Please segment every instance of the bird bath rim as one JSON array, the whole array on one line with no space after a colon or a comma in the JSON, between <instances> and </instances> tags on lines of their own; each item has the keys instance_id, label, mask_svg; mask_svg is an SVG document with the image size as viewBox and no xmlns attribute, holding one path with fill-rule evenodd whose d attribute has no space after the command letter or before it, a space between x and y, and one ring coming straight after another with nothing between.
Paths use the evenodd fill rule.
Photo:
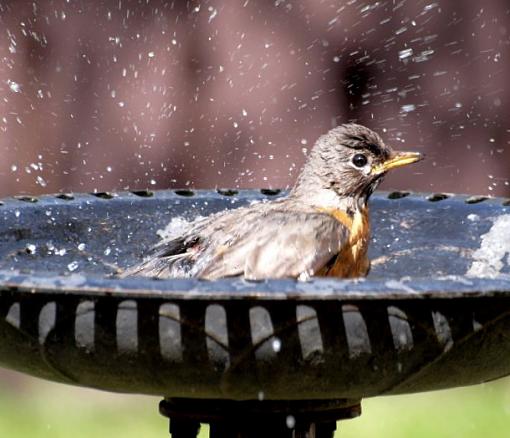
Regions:
<instances>
[{"instance_id":1,"label":"bird bath rim","mask_svg":"<svg viewBox=\"0 0 510 438\"><path fill-rule=\"evenodd\" d=\"M510 275L502 274L495 278L459 276L448 276L434 279L409 277L401 280L353 279L312 278L306 281L287 279L270 279L259 281L236 279L205 280L197 279L154 279L141 277L123 278L106 278L91 274L52 275L47 273L38 272L0 271L0 290L33 292L40 291L49 294L100 296L121 294L126 298L158 298L186 300L267 300L271 301L292 300L313 301L311 300L358 301L370 300L445 299L504 297L510 297Z\"/></svg>"}]
</instances>

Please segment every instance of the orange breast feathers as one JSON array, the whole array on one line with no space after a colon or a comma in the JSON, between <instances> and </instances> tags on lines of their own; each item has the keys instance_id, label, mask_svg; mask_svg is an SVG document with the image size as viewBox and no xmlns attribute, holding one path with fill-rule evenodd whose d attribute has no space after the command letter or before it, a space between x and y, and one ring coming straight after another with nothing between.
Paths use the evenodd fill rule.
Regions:
<instances>
[{"instance_id":1,"label":"orange breast feathers","mask_svg":"<svg viewBox=\"0 0 510 438\"><path fill-rule=\"evenodd\" d=\"M345 244L332 265L325 268L319 275L326 276L332 276L346 278L353 278L367 275L370 265L367 254L368 246L370 235L370 227L367 207L356 211L352 217L344 211L336 209L321 209L321 212L327 213L350 230L349 243Z\"/></svg>"}]
</instances>

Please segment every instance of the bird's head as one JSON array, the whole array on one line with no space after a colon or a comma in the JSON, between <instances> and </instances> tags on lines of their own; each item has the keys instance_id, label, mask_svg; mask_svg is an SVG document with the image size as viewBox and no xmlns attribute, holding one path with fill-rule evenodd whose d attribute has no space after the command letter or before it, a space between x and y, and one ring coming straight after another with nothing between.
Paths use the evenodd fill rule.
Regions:
<instances>
[{"instance_id":1,"label":"bird's head","mask_svg":"<svg viewBox=\"0 0 510 438\"><path fill-rule=\"evenodd\" d=\"M343 197L350 196L365 202L382 180L385 174L390 170L410 164L420 160L424 157L418 152L406 152L394 151L391 147L387 146L378 134L363 126L356 124L345 124L331 130L318 139L305 166L296 186L297 191L302 191L304 185L319 185L321 189L328 189L333 191L339 196Z\"/></svg>"}]
</instances>

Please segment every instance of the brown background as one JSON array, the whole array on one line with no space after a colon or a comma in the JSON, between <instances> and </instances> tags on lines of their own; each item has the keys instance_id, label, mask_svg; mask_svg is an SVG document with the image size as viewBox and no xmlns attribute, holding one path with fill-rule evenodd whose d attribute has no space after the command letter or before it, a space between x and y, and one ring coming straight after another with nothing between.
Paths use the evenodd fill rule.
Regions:
<instances>
[{"instance_id":1,"label":"brown background","mask_svg":"<svg viewBox=\"0 0 510 438\"><path fill-rule=\"evenodd\" d=\"M509 6L506 0L476 1L381 1L376 3L302 0L296 1L147 1L124 0L115 2L59 1L30 2L4 1L0 5L0 195L49 192L181 187L285 187L293 182L316 136L341 123L354 119L380 132L390 145L425 152L429 158L425 163L400 171L386 180L385 188L509 195L510 127L507 121L509 110Z\"/></svg>"}]
</instances>

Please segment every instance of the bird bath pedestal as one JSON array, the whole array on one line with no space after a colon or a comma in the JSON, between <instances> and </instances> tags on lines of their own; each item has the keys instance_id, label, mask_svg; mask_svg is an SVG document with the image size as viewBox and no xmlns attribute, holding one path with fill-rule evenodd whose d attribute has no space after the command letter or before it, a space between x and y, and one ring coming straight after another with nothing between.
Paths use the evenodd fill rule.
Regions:
<instances>
[{"instance_id":1,"label":"bird bath pedestal","mask_svg":"<svg viewBox=\"0 0 510 438\"><path fill-rule=\"evenodd\" d=\"M401 394L480 383L510 374L510 278L509 258L510 208L504 200L440 195L427 196L403 193L378 193L372 198L373 240L371 247L372 271L366 280L311 279L305 282L282 280L251 282L235 279L212 281L108 277L117 268L135 264L173 217L188 219L280 195L275 191L198 191L165 191L112 194L66 195L5 199L0 206L0 365L54 381L114 391L164 396L159 411L170 418L173 438L196 437L199 422L211 423L211 437L295 436L332 437L337 420L360 415L360 399L385 394Z\"/></svg>"}]
</instances>

